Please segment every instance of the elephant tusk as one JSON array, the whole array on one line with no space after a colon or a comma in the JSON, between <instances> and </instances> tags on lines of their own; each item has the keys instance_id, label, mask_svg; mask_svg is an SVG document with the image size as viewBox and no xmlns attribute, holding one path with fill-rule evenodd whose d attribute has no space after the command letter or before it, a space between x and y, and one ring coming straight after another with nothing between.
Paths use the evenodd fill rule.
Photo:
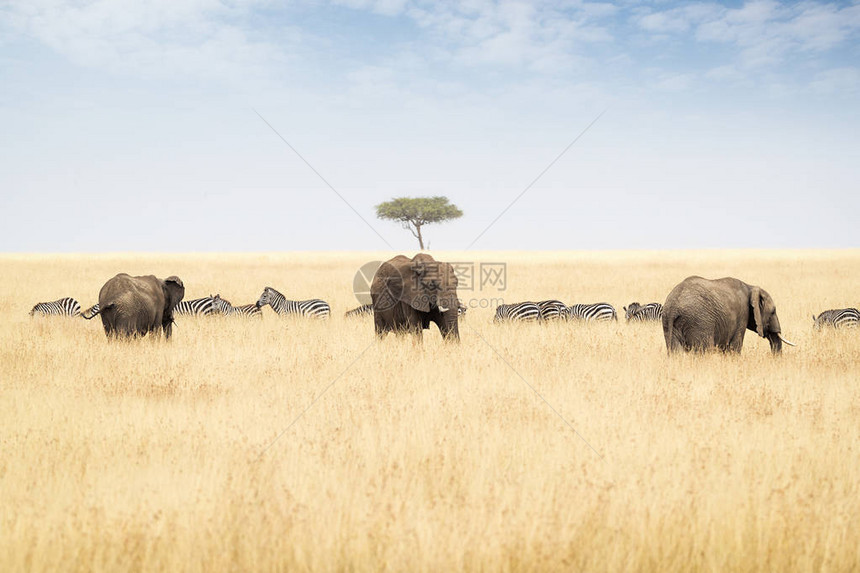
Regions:
<instances>
[{"instance_id":1,"label":"elephant tusk","mask_svg":"<svg viewBox=\"0 0 860 573\"><path fill-rule=\"evenodd\" d=\"M796 344L789 341L782 337L781 334L778 334L779 339L784 343L795 348Z\"/></svg>"}]
</instances>

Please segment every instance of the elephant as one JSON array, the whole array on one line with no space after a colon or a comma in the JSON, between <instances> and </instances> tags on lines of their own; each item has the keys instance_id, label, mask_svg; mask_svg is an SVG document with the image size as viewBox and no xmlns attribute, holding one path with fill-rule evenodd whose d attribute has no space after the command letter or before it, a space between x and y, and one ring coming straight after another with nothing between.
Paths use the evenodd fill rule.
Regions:
<instances>
[{"instance_id":1,"label":"elephant","mask_svg":"<svg viewBox=\"0 0 860 573\"><path fill-rule=\"evenodd\" d=\"M158 332L162 330L167 340L171 336L174 319L174 309L184 296L185 288L180 278L171 276L163 280L151 275L133 277L125 273L120 273L106 282L99 292L99 314L108 337L122 336L127 337L142 336L150 332Z\"/></svg>"},{"instance_id":2,"label":"elephant","mask_svg":"<svg viewBox=\"0 0 860 573\"><path fill-rule=\"evenodd\" d=\"M783 342L794 347L794 344L783 338L773 298L761 288L730 277L710 280L697 276L690 276L680 283L669 293L663 308L662 324L668 353L693 350L700 352L715 348L725 352L740 353L746 329L754 331L760 336L767 339L774 354L781 353Z\"/></svg>"},{"instance_id":3,"label":"elephant","mask_svg":"<svg viewBox=\"0 0 860 573\"><path fill-rule=\"evenodd\" d=\"M389 332L414 334L420 343L424 329L429 329L430 322L436 323L445 341L459 341L458 318L460 304L456 292L458 282L452 264L435 261L431 255L420 253L410 259L405 256L399 255L382 264L376 271L370 287L376 335L381 338Z\"/></svg>"}]
</instances>

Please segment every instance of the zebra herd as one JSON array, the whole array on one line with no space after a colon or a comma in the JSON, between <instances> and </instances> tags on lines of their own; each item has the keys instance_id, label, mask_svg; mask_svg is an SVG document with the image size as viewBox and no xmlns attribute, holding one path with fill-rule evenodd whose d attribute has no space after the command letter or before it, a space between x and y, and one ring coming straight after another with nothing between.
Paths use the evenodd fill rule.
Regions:
<instances>
[{"instance_id":1,"label":"zebra herd","mask_svg":"<svg viewBox=\"0 0 860 573\"><path fill-rule=\"evenodd\" d=\"M330 314L330 307L327 302L319 299L313 299L300 301L288 300L283 294L271 287L266 287L257 302L243 305L235 306L229 301L217 294L195 299L180 301L174 309L174 315L199 316L209 316L214 315L262 318L262 307L269 305L278 315L295 315L314 318L327 318ZM98 303L82 312L78 301L69 296L55 301L36 304L29 314L34 315L82 317L88 320L92 319L100 313L100 307Z\"/></svg>"},{"instance_id":2,"label":"zebra herd","mask_svg":"<svg viewBox=\"0 0 860 573\"><path fill-rule=\"evenodd\" d=\"M558 300L546 300L538 302L522 302L514 304L503 304L498 306L493 320L497 323L502 322L527 321L575 320L582 321L606 321L617 320L617 314L615 308L610 304L605 302L590 304L576 304L569 306Z\"/></svg>"},{"instance_id":3,"label":"zebra herd","mask_svg":"<svg viewBox=\"0 0 860 573\"><path fill-rule=\"evenodd\" d=\"M235 306L218 294L180 302L175 309L175 315L200 316L218 315L262 318L262 307L269 305L278 315L295 315L313 318L328 318L331 313L330 305L321 299L289 300L283 294L271 287L266 287L256 303ZM522 302L514 304L501 304L496 309L494 322L520 322L570 320L596 322L618 320L615 308L610 303L576 304L568 306L558 300L546 300L538 302ZM28 314L33 315L81 317L90 320L99 314L99 305L95 304L82 312L80 303L72 297L65 297L55 301L37 303ZM855 308L825 310L812 318L815 329L830 327L838 329L860 327L860 311ZM660 321L664 307L655 301L644 305L634 302L624 307L626 322ZM366 304L346 312L344 316L348 318L373 315L372 305ZM457 315L463 316L468 308L460 302Z\"/></svg>"}]
</instances>

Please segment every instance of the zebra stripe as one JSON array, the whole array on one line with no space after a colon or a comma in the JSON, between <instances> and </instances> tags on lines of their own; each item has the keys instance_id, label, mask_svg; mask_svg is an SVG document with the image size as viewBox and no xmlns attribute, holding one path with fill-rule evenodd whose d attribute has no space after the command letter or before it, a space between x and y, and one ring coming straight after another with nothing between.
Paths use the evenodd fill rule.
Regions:
<instances>
[{"instance_id":1,"label":"zebra stripe","mask_svg":"<svg viewBox=\"0 0 860 573\"><path fill-rule=\"evenodd\" d=\"M231 303L227 300L222 298L219 293L215 295L210 297L212 300L212 314L228 315L232 313L234 308Z\"/></svg>"},{"instance_id":2,"label":"zebra stripe","mask_svg":"<svg viewBox=\"0 0 860 573\"><path fill-rule=\"evenodd\" d=\"M570 319L589 321L602 321L617 320L617 316L615 308L610 303L595 303L593 304L574 304L568 308L568 315Z\"/></svg>"},{"instance_id":3,"label":"zebra stripe","mask_svg":"<svg viewBox=\"0 0 860 573\"><path fill-rule=\"evenodd\" d=\"M34 314L60 316L77 316L81 314L81 308L79 303L74 298L66 297L55 301L49 302L41 302L36 304L29 313L30 317Z\"/></svg>"},{"instance_id":4,"label":"zebra stripe","mask_svg":"<svg viewBox=\"0 0 860 573\"><path fill-rule=\"evenodd\" d=\"M821 312L817 317L813 315L814 324L815 328L819 329L824 326L829 326L835 328L854 328L860 326L860 311L855 308L846 308L844 309L833 309Z\"/></svg>"},{"instance_id":5,"label":"zebra stripe","mask_svg":"<svg viewBox=\"0 0 860 573\"><path fill-rule=\"evenodd\" d=\"M663 308L662 304L655 302L649 303L645 305L640 305L635 301L625 308L624 306L626 321L656 321L661 320L663 312Z\"/></svg>"},{"instance_id":6,"label":"zebra stripe","mask_svg":"<svg viewBox=\"0 0 860 573\"><path fill-rule=\"evenodd\" d=\"M215 313L227 316L256 317L262 318L262 310L256 303L252 303L244 305L234 306L228 300L224 299L217 294L212 297L213 303L213 311Z\"/></svg>"},{"instance_id":7,"label":"zebra stripe","mask_svg":"<svg viewBox=\"0 0 860 573\"><path fill-rule=\"evenodd\" d=\"M348 311L344 315L345 318L351 318L364 316L373 314L373 308L372 304L366 304Z\"/></svg>"},{"instance_id":8,"label":"zebra stripe","mask_svg":"<svg viewBox=\"0 0 860 573\"><path fill-rule=\"evenodd\" d=\"M250 303L250 304L235 306L232 307L233 311L231 314L240 316L245 317L257 317L262 318L263 315L262 310L256 303Z\"/></svg>"},{"instance_id":9,"label":"zebra stripe","mask_svg":"<svg viewBox=\"0 0 860 573\"><path fill-rule=\"evenodd\" d=\"M563 318L567 319L567 306L562 302L558 300L547 300L536 303L539 309L541 320L555 320Z\"/></svg>"},{"instance_id":10,"label":"zebra stripe","mask_svg":"<svg viewBox=\"0 0 860 573\"><path fill-rule=\"evenodd\" d=\"M367 304L348 311L343 315L347 318L349 318L373 314L373 308L372 304ZM461 302L458 302L458 317L463 317L469 308Z\"/></svg>"},{"instance_id":11,"label":"zebra stripe","mask_svg":"<svg viewBox=\"0 0 860 573\"><path fill-rule=\"evenodd\" d=\"M330 315L331 310L328 303L320 299L312 299L300 301L287 300L281 293L271 287L266 287L255 305L261 307L268 304L279 314L298 314L305 317L326 318Z\"/></svg>"},{"instance_id":12,"label":"zebra stripe","mask_svg":"<svg viewBox=\"0 0 860 573\"><path fill-rule=\"evenodd\" d=\"M212 295L207 297L190 300L182 300L174 309L174 315L193 315L197 316L210 315L216 312L214 305L214 298Z\"/></svg>"},{"instance_id":13,"label":"zebra stripe","mask_svg":"<svg viewBox=\"0 0 860 573\"><path fill-rule=\"evenodd\" d=\"M537 304L530 302L522 302L515 304L504 304L497 306L494 318L494 322L511 321L535 321L540 319L540 310Z\"/></svg>"},{"instance_id":14,"label":"zebra stripe","mask_svg":"<svg viewBox=\"0 0 860 573\"><path fill-rule=\"evenodd\" d=\"M100 310L100 306L97 302L96 304L82 312L81 316L85 319L89 320L93 318L99 314Z\"/></svg>"}]
</instances>

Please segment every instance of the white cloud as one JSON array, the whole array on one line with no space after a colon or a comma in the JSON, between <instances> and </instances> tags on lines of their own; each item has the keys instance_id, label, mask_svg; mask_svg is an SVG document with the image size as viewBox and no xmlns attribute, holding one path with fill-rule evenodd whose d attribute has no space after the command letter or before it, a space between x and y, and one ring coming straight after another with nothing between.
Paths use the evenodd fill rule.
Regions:
<instances>
[{"instance_id":1,"label":"white cloud","mask_svg":"<svg viewBox=\"0 0 860 573\"><path fill-rule=\"evenodd\" d=\"M31 2L10 2L2 12L8 28L37 40L80 66L104 69L120 74L147 77L202 77L226 80L244 78L274 62L283 62L286 57L283 48L250 37L244 28L236 23L251 6L214 0L200 0L193 2L177 2L166 0L147 2L99 0L85 3L73 3L51 0L35 0ZM284 30L283 36L289 37L295 30Z\"/></svg>"},{"instance_id":2,"label":"white cloud","mask_svg":"<svg viewBox=\"0 0 860 573\"><path fill-rule=\"evenodd\" d=\"M678 92L687 90L693 85L695 79L693 75L684 73L675 73L671 74L662 74L657 80L654 86L657 90L669 92Z\"/></svg>"},{"instance_id":3,"label":"white cloud","mask_svg":"<svg viewBox=\"0 0 860 573\"><path fill-rule=\"evenodd\" d=\"M683 33L700 24L717 18L724 10L719 5L702 3L695 3L662 11L650 12L639 17L635 22L643 29L651 32L664 33Z\"/></svg>"},{"instance_id":4,"label":"white cloud","mask_svg":"<svg viewBox=\"0 0 860 573\"><path fill-rule=\"evenodd\" d=\"M543 73L561 72L581 66L587 58L585 47L591 44L613 42L613 37L608 27L598 21L615 15L617 8L609 4L571 2L560 4L545 2L527 2L512 0L490 1L472 0L467 2L436 2L431 7L415 6L407 12L418 25L444 40L453 61L469 66L493 65L498 66L512 66Z\"/></svg>"},{"instance_id":5,"label":"white cloud","mask_svg":"<svg viewBox=\"0 0 860 573\"><path fill-rule=\"evenodd\" d=\"M706 78L719 81L740 81L745 79L746 75L738 70L734 65L720 65L709 70L704 74Z\"/></svg>"},{"instance_id":6,"label":"white cloud","mask_svg":"<svg viewBox=\"0 0 860 573\"><path fill-rule=\"evenodd\" d=\"M856 68L835 68L817 74L815 78L810 85L811 89L816 93L822 95L840 95L852 97L856 97L860 92L860 71Z\"/></svg>"},{"instance_id":7,"label":"white cloud","mask_svg":"<svg viewBox=\"0 0 860 573\"><path fill-rule=\"evenodd\" d=\"M408 3L408 0L332 0L332 4L339 5L358 10L369 10L375 13L383 15L392 16L400 14L404 11Z\"/></svg>"},{"instance_id":8,"label":"white cloud","mask_svg":"<svg viewBox=\"0 0 860 573\"><path fill-rule=\"evenodd\" d=\"M747 2L742 8L726 10L721 17L701 24L696 30L696 37L702 41L732 44L740 49L740 64L747 68L756 68L784 62L791 54L799 52L818 52L834 48L860 31L860 5L841 7L835 4L816 2L805 2L793 5L785 5L770 1Z\"/></svg>"}]
</instances>

